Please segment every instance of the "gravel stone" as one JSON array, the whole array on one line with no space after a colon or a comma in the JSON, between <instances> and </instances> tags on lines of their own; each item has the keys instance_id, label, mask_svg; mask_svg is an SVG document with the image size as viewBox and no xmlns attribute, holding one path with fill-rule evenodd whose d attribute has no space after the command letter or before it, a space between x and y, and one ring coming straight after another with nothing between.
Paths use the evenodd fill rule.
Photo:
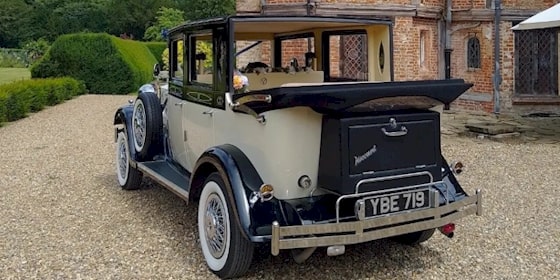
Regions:
<instances>
[{"instance_id":1,"label":"gravel stone","mask_svg":"<svg viewBox=\"0 0 560 280\"><path fill-rule=\"evenodd\" d=\"M217 279L207 269L199 248L196 224L196 204L188 205L168 191L146 179L139 191L123 191L118 187L114 167L114 135L112 123L115 110L133 97L84 95L0 128L0 279ZM484 212L482 217L472 216L458 221L455 237L451 240L439 234L420 246L404 246L388 241L377 241L347 247L345 255L329 258L321 247L305 264L296 264L285 251L275 258L266 251L259 251L246 279L536 279L560 279L560 200L557 196L560 146L557 141L531 141L527 143L503 143L482 139L442 135L444 154L448 160L459 159L466 165L465 172L458 178L470 195L478 188L484 189Z\"/></svg>"}]
</instances>

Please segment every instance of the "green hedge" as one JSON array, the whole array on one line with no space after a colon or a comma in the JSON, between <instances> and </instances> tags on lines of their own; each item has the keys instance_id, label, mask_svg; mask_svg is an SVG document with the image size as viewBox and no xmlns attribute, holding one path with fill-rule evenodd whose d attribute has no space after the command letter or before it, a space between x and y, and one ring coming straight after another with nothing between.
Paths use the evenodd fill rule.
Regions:
<instances>
[{"instance_id":1,"label":"green hedge","mask_svg":"<svg viewBox=\"0 0 560 280\"><path fill-rule=\"evenodd\" d=\"M46 106L50 106L58 104L75 96L83 94L86 92L85 86L82 82L72 78L66 77L60 78L36 79L15 82L8 84L0 85L0 124L7 121L14 121L25 117L30 112L36 112L41 110Z\"/></svg>"},{"instance_id":2,"label":"green hedge","mask_svg":"<svg viewBox=\"0 0 560 280\"><path fill-rule=\"evenodd\" d=\"M124 94L135 92L140 85L152 81L153 65L158 62L148 47L142 42L121 39L104 33L81 33L60 36L52 45L47 54L31 68L32 78L61 77L66 76L75 78L84 82L90 93L107 94Z\"/></svg>"},{"instance_id":3,"label":"green hedge","mask_svg":"<svg viewBox=\"0 0 560 280\"><path fill-rule=\"evenodd\" d=\"M146 42L145 44L157 60L160 65L163 65L163 60L162 56L164 51L167 47L167 44L164 42Z\"/></svg>"}]
</instances>

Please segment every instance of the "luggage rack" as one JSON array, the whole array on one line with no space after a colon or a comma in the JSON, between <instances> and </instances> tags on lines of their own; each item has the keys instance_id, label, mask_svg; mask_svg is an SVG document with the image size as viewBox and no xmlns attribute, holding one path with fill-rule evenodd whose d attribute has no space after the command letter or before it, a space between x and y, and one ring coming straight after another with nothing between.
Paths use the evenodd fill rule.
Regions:
<instances>
[{"instance_id":1,"label":"luggage rack","mask_svg":"<svg viewBox=\"0 0 560 280\"><path fill-rule=\"evenodd\" d=\"M393 193L406 191L416 189L421 189L425 188L430 189L430 187L436 184L444 184L446 189L446 196L449 192L449 186L442 181L434 181L431 173L427 171L418 172L396 175L386 176L373 178L363 179L356 184L355 193L352 194L340 195L336 202L336 223L340 223L340 204L342 200L356 198ZM419 177L422 176L429 176L429 181L425 183L396 188L392 188L389 190L379 190L359 193L359 190L361 186L367 183L378 182L415 177ZM438 199L436 192L432 191L429 198L431 207L435 207L439 206ZM446 199L446 204L449 204L449 198ZM327 190L325 191L335 194L337 193Z\"/></svg>"}]
</instances>

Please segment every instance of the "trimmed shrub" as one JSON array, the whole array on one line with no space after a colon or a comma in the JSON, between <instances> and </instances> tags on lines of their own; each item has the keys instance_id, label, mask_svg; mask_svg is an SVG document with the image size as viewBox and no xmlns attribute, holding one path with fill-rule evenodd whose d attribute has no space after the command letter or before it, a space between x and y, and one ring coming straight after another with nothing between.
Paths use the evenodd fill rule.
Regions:
<instances>
[{"instance_id":1,"label":"trimmed shrub","mask_svg":"<svg viewBox=\"0 0 560 280\"><path fill-rule=\"evenodd\" d=\"M90 93L107 94L125 94L134 92L143 84L152 81L153 66L157 61L147 46L141 42L121 39L104 33L81 33L60 36L52 45L46 55L37 62L31 69L32 78L62 77L67 76L83 81Z\"/></svg>"},{"instance_id":2,"label":"trimmed shrub","mask_svg":"<svg viewBox=\"0 0 560 280\"><path fill-rule=\"evenodd\" d=\"M41 110L46 106L50 106L58 104L75 96L86 93L85 85L80 81L67 77L61 78L35 79L15 82L0 86L0 124L7 121L14 121L25 117L30 112L36 112Z\"/></svg>"},{"instance_id":3,"label":"trimmed shrub","mask_svg":"<svg viewBox=\"0 0 560 280\"><path fill-rule=\"evenodd\" d=\"M167 44L164 42L146 42L145 44L154 56L160 65L161 67L164 64L162 56L164 51L167 47Z\"/></svg>"}]
</instances>

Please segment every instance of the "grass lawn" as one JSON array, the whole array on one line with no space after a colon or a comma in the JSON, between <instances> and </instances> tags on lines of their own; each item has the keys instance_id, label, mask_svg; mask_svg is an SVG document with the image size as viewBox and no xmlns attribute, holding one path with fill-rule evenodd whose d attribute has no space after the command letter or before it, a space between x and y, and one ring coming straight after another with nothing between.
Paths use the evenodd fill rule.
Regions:
<instances>
[{"instance_id":1,"label":"grass lawn","mask_svg":"<svg viewBox=\"0 0 560 280\"><path fill-rule=\"evenodd\" d=\"M29 79L30 77L30 73L29 69L25 68L0 68L0 84L3 84L11 82L16 80Z\"/></svg>"}]
</instances>

